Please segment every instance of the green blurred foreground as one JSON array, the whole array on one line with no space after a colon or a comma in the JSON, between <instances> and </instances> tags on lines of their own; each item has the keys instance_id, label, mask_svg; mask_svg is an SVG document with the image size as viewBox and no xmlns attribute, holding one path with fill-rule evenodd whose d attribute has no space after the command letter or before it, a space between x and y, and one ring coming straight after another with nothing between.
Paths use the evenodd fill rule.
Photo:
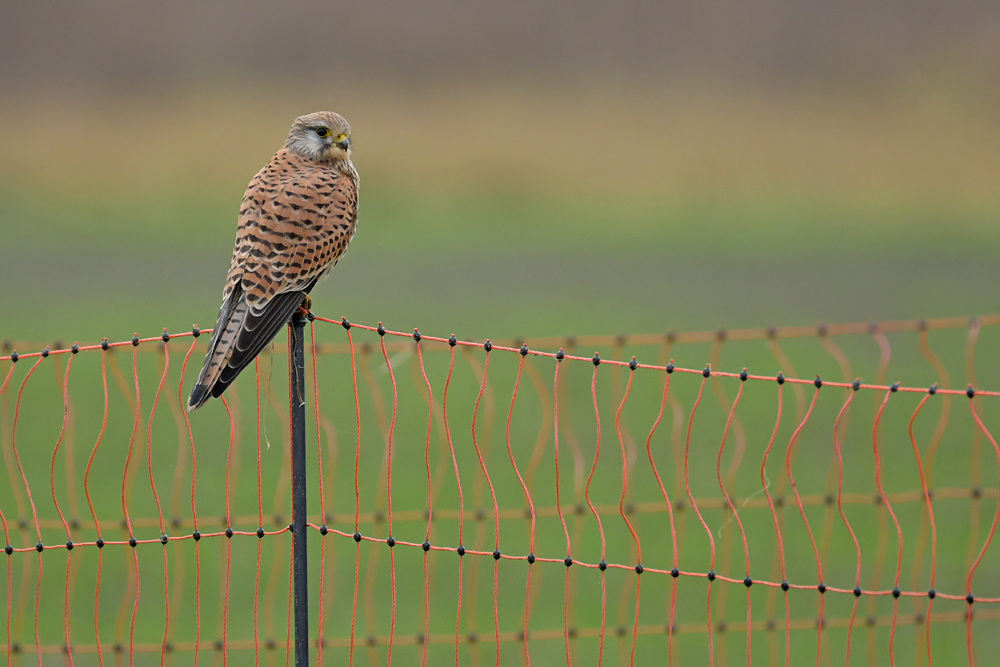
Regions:
<instances>
[{"instance_id":1,"label":"green blurred foreground","mask_svg":"<svg viewBox=\"0 0 1000 667\"><path fill-rule=\"evenodd\" d=\"M913 85L880 97L678 90L662 94L629 88L588 91L437 90L425 95L363 89L352 101L299 92L291 105L245 107L238 95L210 90L184 97L11 99L2 102L0 333L23 353L57 341L94 343L213 325L244 184L279 146L294 115L326 106L343 112L354 125L362 192L360 229L346 258L313 295L317 314L468 340L653 332L994 313L999 296L996 104L954 88ZM128 508L143 540L160 536L146 462L149 451L168 535L190 533L190 446L176 400L186 338L170 341L170 368L151 429L147 431L164 357L140 346L138 427L129 347L108 356L108 423L88 483L105 539L122 540L121 483L129 441L134 443ZM984 541L996 506L996 463L990 442L974 434L966 398L930 399L913 426L925 458L943 408L951 411L933 465L933 488L961 490L934 500L938 534L937 591L962 594L971 556ZM224 632L241 646L252 646L257 544L261 548L259 637L283 647L287 605L287 536L204 538L198 545L201 563L201 660L222 660L212 647ZM223 531L227 460L231 509L241 531L257 529L255 386L249 370L229 398L237 423L231 461L226 413L218 401L191 416L197 462L195 498L201 532ZM747 383L722 458L749 538L751 576L776 582L774 525L762 500L759 467L776 419L777 384ZM540 509L534 553L562 559L566 545L555 507L551 392L555 362L528 356L511 422L510 447ZM831 484L832 428L845 392L824 387L798 442L794 470L799 491L818 500L807 508L830 587L854 588L855 554L836 509L823 503ZM399 392L393 463L394 537L419 544L425 538L427 402L412 343L389 352ZM669 526L661 498L644 449L664 388L662 372L638 370L621 418L631 502L645 567L670 569L672 557ZM598 438L590 394L592 364L564 362L560 402L560 482L576 559L593 564L601 558L595 520L576 511ZM69 375L70 419L55 466L55 490L77 542L97 538L83 492L83 473L102 423L101 352L78 354ZM355 420L349 356L330 353L318 357L325 500L332 528L353 533ZM64 358L49 358L35 371L22 396L16 442L48 545L66 541L49 493L49 467L61 427ZM361 422L361 534L387 537L384 461L392 389L375 335L355 329ZM743 545L729 514L722 511L715 466L727 411L739 382L710 379L691 430L690 484L717 544L716 572L743 579ZM903 532L902 589L929 588L930 558L907 422L921 396L901 393L888 401L879 438L886 492L912 494L894 507ZM520 357L495 351L476 429L500 508L517 516L499 522L503 554L528 554L524 495L511 466L503 431ZM465 497L465 546L492 551L492 503L471 442L471 422L484 352L456 355L447 412ZM607 562L634 565L631 537L618 515L623 457L614 424L628 372L602 365L596 374L602 449L591 490L607 535ZM272 530L288 521L284 436L285 359L281 351L261 358L263 527ZM781 471L790 437L813 394L784 385L782 418L766 470L774 493L782 492L787 580L813 586L817 577L812 550ZM715 368L840 380L844 370L816 338L780 341L788 362L777 359L766 341L726 342ZM364 642L390 633L388 548L362 542L355 662L384 661L387 647ZM462 664L493 662L492 558L465 556L461 631ZM701 376L673 374L667 411L650 445L670 499L683 500L683 437ZM562 661L564 565L537 562L532 568L531 658L541 665ZM965 369L968 330L931 331L928 340L954 387L999 388L996 328L984 327L975 346L973 381ZM896 543L888 515L874 503L844 505L862 547L862 589L891 589ZM349 637L356 547L348 537L326 536L323 636L332 642ZM423 551L395 547L397 579L396 660L416 663L423 616ZM129 547L105 547L97 625L104 649L129 642ZM11 445L17 390L31 364L19 362L1 399L8 485L0 493L12 545L31 547L36 540ZM863 390L854 401L843 436L845 493L875 494L871 423L879 395ZM166 547L171 604L168 640L179 648L195 641L195 543L185 539ZM458 497L439 408L432 423L429 454L436 512L431 543L458 545ZM139 545L141 592L134 641L159 648L164 632L163 547ZM571 567L575 662L594 664L601 609L598 571ZM634 610L634 571L608 569L605 660L627 664ZM744 664L745 587L715 582L712 619L731 625L714 633L716 664ZM94 645L95 547L72 551L71 643ZM458 559L453 552L429 553L431 638L454 635ZM25 650L34 643L36 555L11 556L11 636ZM61 645L65 551L44 552L38 638L47 646ZM890 334L891 356L884 379L921 387L944 381L920 353L917 333ZM891 615L891 597L861 598L852 643L854 661L886 662L889 627L864 628L865 618ZM511 637L523 627L525 562L499 561L499 630ZM680 568L707 573L710 541L688 506L677 514ZM852 595L827 595L822 664L842 662ZM640 627L663 629L673 580L651 572L642 576ZM895 658L917 664L925 603L901 599ZM677 582L677 626L699 629L705 621L706 580L682 576ZM849 377L876 381L881 351L869 335L836 338L850 363ZM964 626L942 622L931 625L935 664L966 664ZM424 360L437 406L448 374L448 348L427 343ZM676 664L706 664L707 635L685 631L675 637ZM750 588L754 623L782 617L782 597L762 585ZM754 663L782 664L781 631L753 633ZM995 624L982 604L973 631L980 659L997 651ZM993 547L976 572L974 593L995 596L1000 557ZM702 368L714 353L706 343L678 345L668 353L680 367ZM636 665L662 658L668 639L660 630L638 637ZM792 591L790 616L806 626L816 621L816 592ZM665 363L661 347L626 345L600 355ZM792 631L792 665L814 660L815 633ZM312 535L312 622L318 625L319 535ZM317 324L318 343L343 345L343 328ZM428 648L429 665L451 660L455 646L436 642ZM521 664L521 644L504 642L501 664ZM29 121L65 128L59 137L22 131ZM982 398L982 418L996 432L995 399ZM934 613L961 614L966 604L938 600ZM227 544L231 547L229 599L222 595ZM75 652L74 665L98 664L95 655ZM318 515L318 475L310 479L312 506ZM339 646L323 654L342 664L348 652ZM167 657L189 665L190 652ZM281 664L280 649L263 664Z\"/></svg>"},{"instance_id":2,"label":"green blurred foreground","mask_svg":"<svg viewBox=\"0 0 1000 667\"><path fill-rule=\"evenodd\" d=\"M134 639L140 664L158 654L164 635L164 557L170 590L169 661L188 665L197 630L196 578L200 576L201 660L221 659L214 646L225 634L233 661L248 662L253 648L255 588L259 644L264 665L282 663L287 611L288 536L258 537L257 414L253 371L227 396L236 424L231 447L225 407L216 400L190 417L197 463L194 496L200 532L219 534L227 524L250 534L171 542L164 550L150 481L151 466L167 535L191 533L191 449L176 393L190 337L169 342L169 370L158 394L165 359L160 342L143 343L136 351L140 409L135 421L131 345L107 354L108 419L86 484L105 540L123 540L121 495L127 453L134 448L124 488L137 540L141 590ZM472 418L482 378L484 350L457 348L448 389L447 416L463 491L464 533L459 539L459 498L440 404L451 363L446 344L420 343L435 409L429 434L426 386L412 340L387 338L391 377L375 334L354 328L360 416L360 533L381 540L389 535L385 459L392 420L392 536L417 545L426 538L427 473L430 469L434 513L431 544L489 552L494 548L493 502L474 447L479 445L502 515L499 545L504 555L562 559L567 550L556 504L552 400L555 360L527 356L511 411L520 355L494 349L473 435ZM618 509L624 468L629 479L624 502L640 541L645 568L669 570L673 563L670 524L644 448L663 396L663 371L623 368L603 364L596 369L597 424L591 395L592 363L566 360L561 365L558 409L560 494L576 560L593 564L602 558L597 524L586 505L587 479L599 441L600 451L588 496L600 512L608 562L632 567L640 557ZM716 573L740 580L745 576L743 543L721 494L716 469L729 406L741 384L735 378L710 378L691 424L687 481L684 474L685 436L702 375L674 372L662 421L650 441L650 451L675 510L679 568L701 574L713 567L707 535L690 509L686 481L713 535ZM389 633L394 632L396 660L418 662L424 610L424 552L401 544L395 546L396 619L391 627L390 553L383 543L310 533L312 636L319 625L320 542L325 546L322 626L327 660L347 661L356 557L359 561L356 662L385 660ZM66 540L48 489L54 445L61 442L51 479L76 543L96 539L82 477L102 425L101 351L72 357L66 432L60 441L65 356L49 357L36 368L22 393L15 439L47 545ZM997 502L997 453L973 426L967 398L935 396L918 415L913 430L934 500L937 531L936 591L963 595L966 574L991 525ZM747 381L721 454L721 474L733 496L749 545L750 576L780 582L773 523L762 494L760 465L777 420L778 383ZM998 387L997 329L984 326L972 348L967 329L930 331L928 347L944 366L936 369L921 356L917 332L888 335L888 357L867 334L831 338L848 360L848 373L875 382L886 360L885 378L914 386L963 386L965 354L971 349L976 386ZM795 445L791 465L821 557L826 585L849 590L855 585L855 549L829 498L838 488L832 434L834 421L850 391L824 386ZM356 424L347 333L338 325L316 322L315 336L324 353L317 358L324 506L331 529L354 533ZM861 545L861 588L891 590L897 544L892 522L875 496L872 420L886 393L861 390L841 422L844 510ZM491 557L432 550L427 557L432 665L452 657L459 563L464 568L460 660L488 664L494 660ZM98 552L103 559L97 622L103 647L127 646L134 594L129 546L79 546L71 552L69 621L75 664L94 664L94 597ZM882 480L903 534L900 589L930 589L931 555L917 468L906 428L922 394L898 393L884 407L878 439ZM845 370L818 338L765 341L599 347L603 359L630 358L697 369L711 359L719 369L843 379ZM20 360L0 401L5 462L10 483L0 494L12 544L30 549L11 556L11 636L33 665L37 539L13 455L12 426L18 389L33 359ZM707 663L705 578L642 574L636 665L664 656L671 589L676 586L674 651L679 665ZM280 530L289 520L285 357L279 353L264 355L259 368L261 507L264 530ZM815 559L783 468L792 434L805 415L816 389L787 383L781 387L781 418L765 470L769 493L779 499L787 581L811 587L817 582ZM542 665L561 662L565 565L538 561L531 568L529 655ZM596 662L601 614L601 575L578 564L570 569L571 651L580 665ZM716 664L744 664L746 588L716 580L711 593ZM629 664L636 573L613 568L606 571L606 661ZM753 661L781 665L783 599L777 588L751 587ZM44 551L37 634L45 646L61 646L65 550ZM862 597L852 637L854 657L887 655L892 597ZM499 630L510 641L523 627L527 563L504 559L497 563ZM932 651L936 664L965 664L964 601L936 601ZM792 665L813 659L818 593L790 591ZM830 665L842 661L853 595L827 593L822 657ZM922 651L925 599L900 598L895 657L907 664ZM993 545L972 579L975 595L996 597L1000 554ZM996 650L995 611L983 602L973 631L979 656ZM311 521L320 523L316 429L308 432ZM509 457L513 455L539 516L532 545L526 500ZM999 429L994 397L974 401L988 428ZM523 648L517 641L502 642L500 664L520 664ZM306 398L311 421L317 404L310 381Z\"/></svg>"}]
</instances>

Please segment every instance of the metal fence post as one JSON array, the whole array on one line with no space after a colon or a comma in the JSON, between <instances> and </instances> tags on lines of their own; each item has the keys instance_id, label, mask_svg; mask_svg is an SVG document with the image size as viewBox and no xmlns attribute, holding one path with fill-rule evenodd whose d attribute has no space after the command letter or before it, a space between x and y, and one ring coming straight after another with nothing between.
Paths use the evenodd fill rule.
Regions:
<instances>
[{"instance_id":1,"label":"metal fence post","mask_svg":"<svg viewBox=\"0 0 1000 667\"><path fill-rule=\"evenodd\" d=\"M294 615L295 667L308 667L309 661L308 586L307 559L305 429L305 385L304 330L306 318L299 310L290 319L290 397L292 488L294 579Z\"/></svg>"}]
</instances>

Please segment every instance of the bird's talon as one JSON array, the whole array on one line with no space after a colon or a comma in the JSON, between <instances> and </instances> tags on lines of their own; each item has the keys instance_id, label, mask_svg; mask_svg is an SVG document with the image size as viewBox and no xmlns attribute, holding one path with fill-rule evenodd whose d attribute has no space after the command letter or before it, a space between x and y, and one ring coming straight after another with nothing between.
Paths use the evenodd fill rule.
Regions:
<instances>
[{"instance_id":1,"label":"bird's talon","mask_svg":"<svg viewBox=\"0 0 1000 667\"><path fill-rule=\"evenodd\" d=\"M303 300L301 306L307 312L311 310L312 301L310 295L305 295Z\"/></svg>"}]
</instances>

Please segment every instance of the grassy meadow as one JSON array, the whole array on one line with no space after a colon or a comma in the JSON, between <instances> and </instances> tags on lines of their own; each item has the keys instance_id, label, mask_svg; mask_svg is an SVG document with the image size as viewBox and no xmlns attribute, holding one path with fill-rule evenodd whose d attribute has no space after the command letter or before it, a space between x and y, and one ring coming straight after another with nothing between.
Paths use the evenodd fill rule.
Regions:
<instances>
[{"instance_id":1,"label":"grassy meadow","mask_svg":"<svg viewBox=\"0 0 1000 667\"><path fill-rule=\"evenodd\" d=\"M390 89L358 84L352 97L274 87L267 101L249 104L239 87L226 83L172 95L30 92L0 101L0 229L0 336L23 354L57 342L89 344L213 325L244 185L280 144L294 115L329 106L351 120L362 183L360 230L334 274L313 291L314 312L330 318L477 341L626 334L622 343L575 348L579 354L724 370L910 385L999 388L997 326L982 326L968 366L969 328L931 330L925 341L942 366L929 362L916 331L887 334L889 357L870 334L830 337L850 362L847 371L819 338L639 345L629 339L637 334L992 314L999 309L1000 134L995 125L997 102L945 76L901 82L890 91L770 90L682 83L669 89L648 82ZM82 479L104 417L100 352L75 356L69 376L67 427L61 441L66 356L44 360L16 395L33 361L18 362L0 399L6 478L0 501L14 547L37 541L13 453L14 437L47 545L66 541L50 492L51 482L77 542L96 539ZM191 446L176 400L188 340L169 342L169 367L154 417L150 417L165 360L160 343L139 346L134 380L130 346L107 355L108 421L88 483L105 540L123 540L121 489L130 440L133 446L127 504L141 540L160 536L147 457L170 536L191 532ZM671 569L672 536L644 446L663 397L663 371L638 369L615 430L629 370L601 365L595 382L601 448L589 494L601 514L608 563L634 565L638 555L618 508L624 455L633 522L646 568ZM998 483L993 447L976 432L965 397L935 397L914 420L914 436L940 496L933 502L938 529L936 590L963 595L965 576L993 521ZM392 462L393 536L401 541L422 542L429 465L435 509L431 543L457 547L459 499L440 405L450 360L446 345L421 343L435 407L428 441L426 388L412 343L393 341L388 353L398 391ZM233 536L228 597L223 597L227 541L220 536L200 541L201 662L223 663L213 645L225 632L240 665L251 660L257 543L261 548L259 631L262 664L281 664L286 623L288 538ZM255 382L248 370L229 397L236 425L232 456L226 410L216 401L190 418L198 470L194 494L201 532L224 530L227 462L234 529L253 532L258 526ZM326 659L346 663L357 552L361 556L354 664L386 661L390 618L389 548L330 534L325 539L323 622ZM778 582L773 521L761 494L760 464L777 420L778 383L747 382L722 452L721 474L741 509L752 578ZM856 559L850 536L826 497L837 484L832 429L846 396L844 389L823 388L794 448L793 469L830 587L854 588ZM355 411L344 329L316 322L317 358L325 500L331 528L354 532ZM539 509L534 554L560 559L567 545L555 508L552 395L554 360L527 357L510 424L511 451ZM136 656L136 665L154 661L165 632L163 554L169 567L171 664L190 664L196 628L194 543L189 540L136 547L142 581L134 643L156 649ZM600 536L590 511L577 513L598 439L591 387L593 364L566 361L559 386L560 485L575 560L600 561ZM724 511L715 465L737 379L711 378L690 426L689 484L716 542L715 572L742 580L744 551L730 512ZM385 460L393 390L375 334L353 328L361 419L359 480L362 535L386 537ZM878 444L886 493L911 495L893 506L903 534L901 589L928 589L931 559L908 423L921 395L892 395L883 414ZM501 511L500 550L521 556L530 550L523 491L509 459L505 428L521 357L494 351L475 431ZM457 352L446 406L465 507L464 546L493 550L492 501L476 455L471 428L485 352ZM261 358L261 490L265 530L288 523L284 352L279 345ZM785 384L780 422L766 469L772 495L781 495L786 578L794 584L817 584L816 562L784 472L785 451L815 392ZM686 430L702 377L676 372L651 449L670 501L686 500L683 460ZM464 556L460 659L467 665L494 662L491 557ZM562 662L564 565L537 562L532 568L529 650L537 665ZM889 590L895 570L896 534L883 506L864 501L843 506L862 549L861 588ZM871 498L875 492L872 423L883 392L858 392L841 431L845 493ZM423 619L423 551L396 546L396 661L416 664ZM105 547L97 625L103 647L129 643L131 549ZM707 664L705 578L683 576L676 582L674 664ZM715 665L745 663L746 588L716 580L711 589ZM573 664L595 664L602 607L599 571L573 566ZM629 664L636 574L614 567L606 572L606 664ZM37 556L11 555L11 637L23 650L15 664L34 664ZM643 573L635 664L664 660L671 578ZM862 597L852 637L851 664L885 664L892 597ZM74 645L94 645L95 547L73 550L69 624ZM62 645L65 551L43 552L37 637L46 647ZM431 636L454 635L458 556L433 550L428 557ZM523 626L527 564L502 559L498 572L499 631L512 638ZM707 573L711 543L689 505L676 513L679 568ZM898 664L920 664L925 600L902 599L894 645ZM841 663L854 596L827 594L821 664ZM963 623L931 624L935 664L966 664ZM772 588L754 585L749 592L754 623L783 618L783 597ZM784 664L781 630L753 632L753 662ZM972 580L975 594L996 597L1000 557L994 544ZM997 650L996 625L984 603L973 629L979 660ZM791 591L790 617L806 626L817 618L817 592ZM792 665L815 660L815 633L808 628L791 631ZM318 625L319 536L311 533L313 626ZM428 648L428 664L453 660L455 645L436 640ZM975 400L988 429L1000 429L993 397ZM522 664L522 644L504 641L500 664ZM939 599L933 612L961 614L966 603ZM319 517L317 464L310 476L311 509ZM201 346L192 355L182 393L200 364ZM95 654L74 651L74 665L98 664Z\"/></svg>"}]
</instances>

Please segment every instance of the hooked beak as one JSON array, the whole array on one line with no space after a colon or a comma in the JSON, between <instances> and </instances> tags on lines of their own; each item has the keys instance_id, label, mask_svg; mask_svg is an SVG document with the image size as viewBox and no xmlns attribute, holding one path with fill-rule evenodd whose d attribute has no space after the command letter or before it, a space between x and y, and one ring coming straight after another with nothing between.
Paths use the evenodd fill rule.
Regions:
<instances>
[{"instance_id":1,"label":"hooked beak","mask_svg":"<svg viewBox=\"0 0 1000 667\"><path fill-rule=\"evenodd\" d=\"M351 147L351 143L350 138L346 138L336 143L336 145L346 151Z\"/></svg>"}]
</instances>

